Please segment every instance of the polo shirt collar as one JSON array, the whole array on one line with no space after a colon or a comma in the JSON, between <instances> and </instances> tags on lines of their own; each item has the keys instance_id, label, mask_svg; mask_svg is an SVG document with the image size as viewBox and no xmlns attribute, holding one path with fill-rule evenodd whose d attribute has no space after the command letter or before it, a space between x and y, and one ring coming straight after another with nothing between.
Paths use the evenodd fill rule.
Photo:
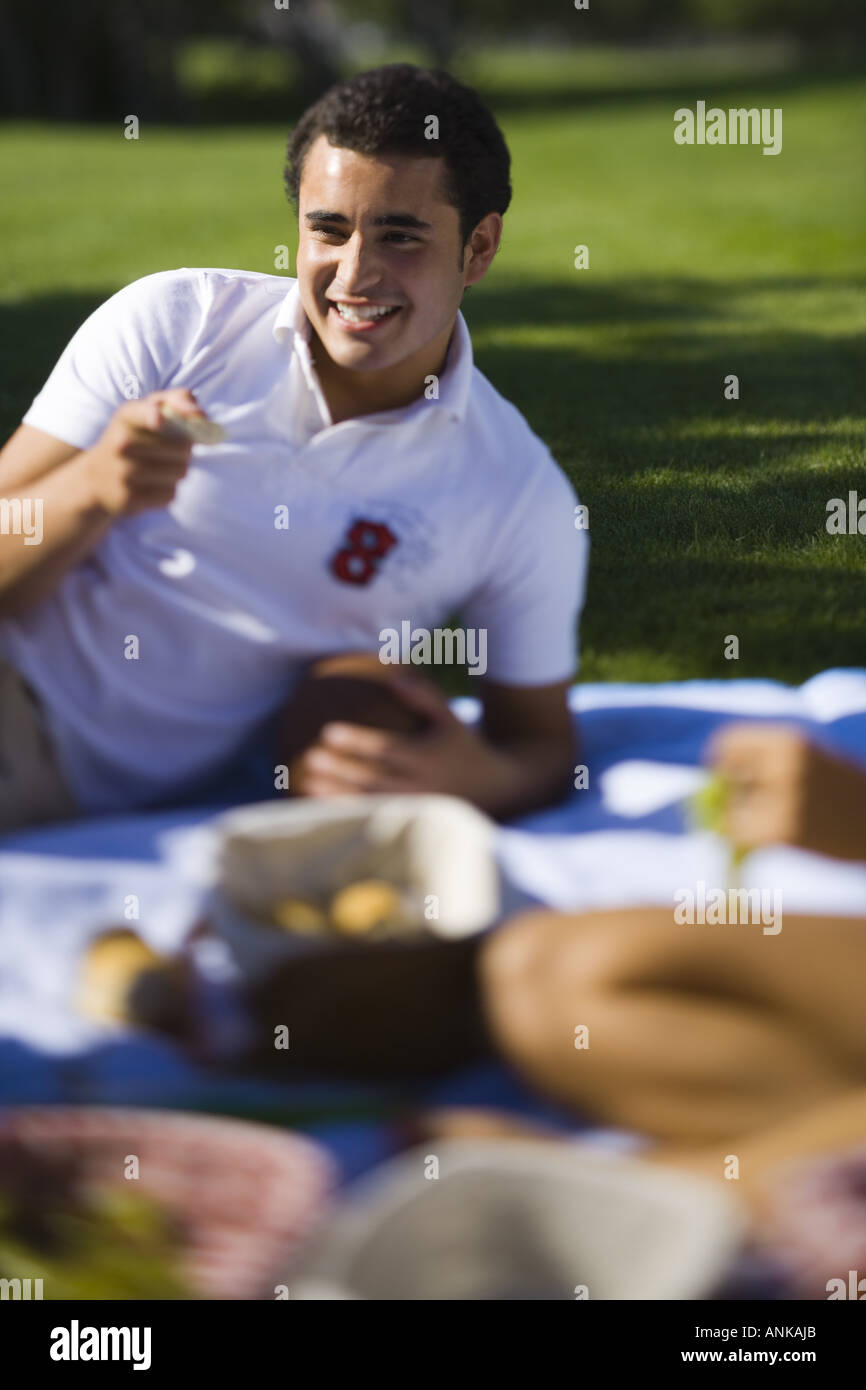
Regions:
<instances>
[{"instance_id":1,"label":"polo shirt collar","mask_svg":"<svg viewBox=\"0 0 866 1390\"><path fill-rule=\"evenodd\" d=\"M446 359L445 369L440 378L438 399L428 400L422 398L405 409L411 411L417 406L426 407L437 406L459 421L464 419L468 403L474 365L470 334L462 313L458 312ZM318 398L321 392L310 352L311 324L303 308L296 279L281 302L273 326L274 339L281 343L290 338L308 385Z\"/></svg>"}]
</instances>

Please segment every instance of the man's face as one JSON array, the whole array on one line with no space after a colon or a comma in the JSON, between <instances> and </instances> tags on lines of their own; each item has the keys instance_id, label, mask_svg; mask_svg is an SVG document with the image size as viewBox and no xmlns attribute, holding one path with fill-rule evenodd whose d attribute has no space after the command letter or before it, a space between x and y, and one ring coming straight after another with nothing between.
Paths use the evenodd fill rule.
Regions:
<instances>
[{"instance_id":1,"label":"man's face","mask_svg":"<svg viewBox=\"0 0 866 1390\"><path fill-rule=\"evenodd\" d=\"M350 370L377 371L405 363L451 330L468 278L464 272L458 211L443 198L443 159L394 155L369 157L330 144L323 134L310 147L303 167L299 201L300 236L297 264L301 301L317 335L333 363Z\"/></svg>"}]
</instances>

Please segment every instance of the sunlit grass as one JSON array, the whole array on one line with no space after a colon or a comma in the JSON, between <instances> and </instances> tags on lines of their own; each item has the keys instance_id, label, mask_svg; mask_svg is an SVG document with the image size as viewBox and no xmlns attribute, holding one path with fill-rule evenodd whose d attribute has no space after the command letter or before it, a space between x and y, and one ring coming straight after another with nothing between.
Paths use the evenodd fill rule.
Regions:
<instances>
[{"instance_id":1,"label":"sunlit grass","mask_svg":"<svg viewBox=\"0 0 866 1390\"><path fill-rule=\"evenodd\" d=\"M488 86L544 93L543 64L558 104L503 107L502 119L514 156L514 197L501 252L489 277L464 302L479 365L548 442L590 509L592 548L590 594L583 625L583 674L595 679L762 675L797 681L829 665L866 665L866 537L829 537L824 524L827 500L865 486L864 445L866 193L856 138L864 86L850 78L819 82L790 73L785 53L746 64L720 50L706 68L690 75L676 55L601 57L533 54L519 72L513 57L477 61L476 72ZM0 137L0 178L18 193L2 205L4 331L0 407L5 432L14 427L73 328L96 303L121 285L150 271L184 265L239 266L273 273L275 246L296 242L281 180L286 127L142 128L140 141L124 141L122 129L31 126L5 129ZM782 106L784 150L773 159L755 147L685 148L674 145L671 88L688 104L707 94L718 105ZM740 661L723 660L725 637L740 636ZM574 247L589 246L590 269L574 270ZM740 399L725 400L724 380L738 375ZM561 102L569 80L574 82L575 104Z\"/></svg>"}]
</instances>

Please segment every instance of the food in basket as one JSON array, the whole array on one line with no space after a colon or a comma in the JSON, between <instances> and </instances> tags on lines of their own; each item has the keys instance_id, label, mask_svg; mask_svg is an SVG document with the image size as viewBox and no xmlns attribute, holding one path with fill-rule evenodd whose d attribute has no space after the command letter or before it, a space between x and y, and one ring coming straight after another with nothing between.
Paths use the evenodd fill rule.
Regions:
<instances>
[{"instance_id":1,"label":"food in basket","mask_svg":"<svg viewBox=\"0 0 866 1390\"><path fill-rule=\"evenodd\" d=\"M271 916L275 924L288 931L306 935L316 935L327 934L329 927L327 914L312 902L297 898L287 898L276 901L271 910Z\"/></svg>"},{"instance_id":2,"label":"food in basket","mask_svg":"<svg viewBox=\"0 0 866 1390\"><path fill-rule=\"evenodd\" d=\"M269 908L268 921L288 932L307 936L379 939L399 933L403 935L417 917L407 895L385 879L370 878L347 885L334 894L325 908L308 899L289 897L279 899Z\"/></svg>"},{"instance_id":3,"label":"food in basket","mask_svg":"<svg viewBox=\"0 0 866 1390\"><path fill-rule=\"evenodd\" d=\"M330 918L335 929L342 934L352 936L365 935L378 929L400 924L404 914L403 899L393 885L384 880L372 878L348 885L336 894L330 903Z\"/></svg>"}]
</instances>

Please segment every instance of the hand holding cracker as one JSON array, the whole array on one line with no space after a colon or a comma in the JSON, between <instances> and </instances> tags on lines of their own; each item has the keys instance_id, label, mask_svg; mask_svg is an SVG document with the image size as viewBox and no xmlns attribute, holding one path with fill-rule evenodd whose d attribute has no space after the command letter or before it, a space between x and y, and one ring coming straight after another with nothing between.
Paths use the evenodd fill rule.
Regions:
<instances>
[{"instance_id":1,"label":"hand holding cracker","mask_svg":"<svg viewBox=\"0 0 866 1390\"><path fill-rule=\"evenodd\" d=\"M713 767L727 786L721 831L736 845L744 849L773 844L787 844L840 859L866 861L866 770L820 747L795 727L744 722L728 725L716 734L709 751Z\"/></svg>"},{"instance_id":2,"label":"hand holding cracker","mask_svg":"<svg viewBox=\"0 0 866 1390\"><path fill-rule=\"evenodd\" d=\"M85 478L90 503L112 518L137 515L141 512L170 505L190 465L193 443L190 431L213 426L200 410L191 391L176 388L129 401L118 408L98 441L80 455L80 468ZM175 416L186 422L182 428L176 424ZM214 438L211 427L207 438Z\"/></svg>"}]
</instances>

